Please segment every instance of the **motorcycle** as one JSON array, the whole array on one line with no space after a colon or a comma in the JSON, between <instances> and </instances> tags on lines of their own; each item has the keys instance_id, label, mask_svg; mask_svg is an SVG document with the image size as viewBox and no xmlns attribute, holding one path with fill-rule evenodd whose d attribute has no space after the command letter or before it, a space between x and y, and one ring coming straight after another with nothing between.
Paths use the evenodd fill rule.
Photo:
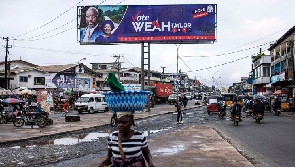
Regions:
<instances>
[{"instance_id":1,"label":"motorcycle","mask_svg":"<svg viewBox=\"0 0 295 168\"><path fill-rule=\"evenodd\" d=\"M226 105L224 104L222 104L218 113L220 119L220 116L223 120L223 118L226 114Z\"/></svg>"},{"instance_id":2,"label":"motorcycle","mask_svg":"<svg viewBox=\"0 0 295 168\"><path fill-rule=\"evenodd\" d=\"M235 113L233 120L233 122L237 127L239 124L239 122L242 122L241 117L241 113Z\"/></svg>"},{"instance_id":3,"label":"motorcycle","mask_svg":"<svg viewBox=\"0 0 295 168\"><path fill-rule=\"evenodd\" d=\"M260 122L263 118L263 116L261 112L256 112L254 116L255 122L260 123Z\"/></svg>"},{"instance_id":4,"label":"motorcycle","mask_svg":"<svg viewBox=\"0 0 295 168\"><path fill-rule=\"evenodd\" d=\"M116 113L113 113L112 117L111 118L111 123L110 123L113 128L116 124L117 126L118 121Z\"/></svg>"},{"instance_id":5,"label":"motorcycle","mask_svg":"<svg viewBox=\"0 0 295 168\"><path fill-rule=\"evenodd\" d=\"M274 107L272 111L275 116L277 115L278 117L280 113L281 115L281 108L278 108L274 109Z\"/></svg>"},{"instance_id":6,"label":"motorcycle","mask_svg":"<svg viewBox=\"0 0 295 168\"><path fill-rule=\"evenodd\" d=\"M0 117L0 124L7 124L8 120L8 112L6 111L2 111Z\"/></svg>"},{"instance_id":7,"label":"motorcycle","mask_svg":"<svg viewBox=\"0 0 295 168\"><path fill-rule=\"evenodd\" d=\"M35 124L39 126L40 127L44 127L49 124L48 123L49 119L48 118L49 114L46 112L26 112L20 111L20 113L14 113L15 117L13 120L13 123L15 127L21 127L26 123L31 124L33 126Z\"/></svg>"},{"instance_id":8,"label":"motorcycle","mask_svg":"<svg viewBox=\"0 0 295 168\"><path fill-rule=\"evenodd\" d=\"M253 112L253 110L251 109L250 109L246 110L246 112L247 116L251 116Z\"/></svg>"}]
</instances>

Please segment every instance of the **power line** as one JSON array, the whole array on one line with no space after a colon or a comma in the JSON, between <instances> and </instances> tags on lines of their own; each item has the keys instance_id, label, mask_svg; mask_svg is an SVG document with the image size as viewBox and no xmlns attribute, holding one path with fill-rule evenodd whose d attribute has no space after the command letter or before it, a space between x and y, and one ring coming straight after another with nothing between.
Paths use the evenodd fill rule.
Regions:
<instances>
[{"instance_id":1,"label":"power line","mask_svg":"<svg viewBox=\"0 0 295 168\"><path fill-rule=\"evenodd\" d=\"M76 17L75 19L74 19L59 27L44 33L36 36L34 37L33 37L28 38L30 39L44 35L56 30L65 26L77 19Z\"/></svg>"},{"instance_id":2,"label":"power line","mask_svg":"<svg viewBox=\"0 0 295 168\"><path fill-rule=\"evenodd\" d=\"M38 39L27 40L25 39L14 39L12 40L25 41L35 41L42 40L53 37L60 34L64 33L75 28L77 28L77 26L70 28L62 31L53 35Z\"/></svg>"},{"instance_id":3,"label":"power line","mask_svg":"<svg viewBox=\"0 0 295 168\"><path fill-rule=\"evenodd\" d=\"M26 33L16 36L16 38L22 36L26 35L36 30L41 29L41 28L46 26L47 25L51 23L63 15L69 11L73 8L77 6L75 5L77 5L83 1L85 0L80 0L79 2L74 5L75 6L69 7L71 8L65 11L64 12L53 19L41 26Z\"/></svg>"},{"instance_id":4,"label":"power line","mask_svg":"<svg viewBox=\"0 0 295 168\"><path fill-rule=\"evenodd\" d=\"M18 46L14 45L13 47L28 49L39 50L43 51L58 52L62 53L75 54L80 54L92 56L104 56L107 54L95 54L91 53L77 52L68 51L60 50L56 50L50 49L40 48L28 47Z\"/></svg>"},{"instance_id":5,"label":"power line","mask_svg":"<svg viewBox=\"0 0 295 168\"><path fill-rule=\"evenodd\" d=\"M59 27L55 28L51 30L36 36L33 36L29 38L28 39L30 39L42 36L49 33L59 29L73 22L73 21L78 19L77 17L68 22L64 24ZM48 38L48 37L45 38L33 40L27 40L29 41L33 41L40 40ZM14 38L13 40L18 40L23 41L27 39L24 39L18 39ZM100 3L98 4L100 5L106 1L108 0L105 0ZM35 29L27 33L25 34L27 34L33 31L39 29L37 28L38 29ZM117 5L125 1L126 0L124 0L118 3L117 4ZM62 31L64 32L70 30L70 29L66 29L68 30ZM76 5L82 2L83 0L78 3ZM16 36L18 37L22 36L21 34L20 36ZM53 36L49 36L51 37L55 36L54 34ZM45 25L47 24L43 25L44 28ZM57 16L56 20L58 18ZM76 25L75 29L77 27ZM40 27L38 27L41 28L42 26ZM60 34L62 33L57 33ZM70 28L72 29L74 28Z\"/></svg>"},{"instance_id":6,"label":"power line","mask_svg":"<svg viewBox=\"0 0 295 168\"><path fill-rule=\"evenodd\" d=\"M229 50L223 52L226 52L237 49L238 48L248 45L261 40L273 35L278 33L287 29L286 27L285 29L283 29L268 35L256 40L245 44L234 48Z\"/></svg>"}]
</instances>

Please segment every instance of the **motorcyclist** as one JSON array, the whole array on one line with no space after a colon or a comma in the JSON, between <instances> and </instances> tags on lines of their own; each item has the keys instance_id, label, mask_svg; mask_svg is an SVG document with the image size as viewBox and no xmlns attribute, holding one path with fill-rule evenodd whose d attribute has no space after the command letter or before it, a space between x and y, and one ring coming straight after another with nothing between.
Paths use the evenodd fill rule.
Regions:
<instances>
[{"instance_id":1,"label":"motorcyclist","mask_svg":"<svg viewBox=\"0 0 295 168\"><path fill-rule=\"evenodd\" d=\"M273 104L272 105L273 111L276 112L277 112L277 109L281 109L281 100L280 102L279 98L276 98Z\"/></svg>"},{"instance_id":2,"label":"motorcyclist","mask_svg":"<svg viewBox=\"0 0 295 168\"><path fill-rule=\"evenodd\" d=\"M236 100L234 100L234 102L230 108L229 109L231 112L231 120L232 122L236 113L241 113L242 108L240 104L236 102L238 101Z\"/></svg>"},{"instance_id":3,"label":"motorcyclist","mask_svg":"<svg viewBox=\"0 0 295 168\"><path fill-rule=\"evenodd\" d=\"M264 116L264 112L265 108L264 102L263 104L259 99L255 99L255 102L253 106L253 117L255 117L255 115L257 112L261 112L262 116Z\"/></svg>"},{"instance_id":4,"label":"motorcyclist","mask_svg":"<svg viewBox=\"0 0 295 168\"><path fill-rule=\"evenodd\" d=\"M37 110L35 111L40 112L44 112L44 110L42 108L40 103L38 103L37 106Z\"/></svg>"}]
</instances>

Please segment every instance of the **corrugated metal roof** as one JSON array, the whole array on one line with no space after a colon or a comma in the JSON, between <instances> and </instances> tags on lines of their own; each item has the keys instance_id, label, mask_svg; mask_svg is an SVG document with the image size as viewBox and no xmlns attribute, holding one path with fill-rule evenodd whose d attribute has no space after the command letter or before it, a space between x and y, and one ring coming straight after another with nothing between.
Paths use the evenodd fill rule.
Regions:
<instances>
[{"instance_id":1,"label":"corrugated metal roof","mask_svg":"<svg viewBox=\"0 0 295 168\"><path fill-rule=\"evenodd\" d=\"M26 64L30 66L37 67L38 65L33 64L23 60L10 60L12 61L7 61L13 63L18 62ZM5 64L5 61L0 61L0 64Z\"/></svg>"},{"instance_id":2,"label":"corrugated metal roof","mask_svg":"<svg viewBox=\"0 0 295 168\"><path fill-rule=\"evenodd\" d=\"M77 64L66 64L64 65L57 65L41 66L36 67L40 69L41 69L46 72L61 72L73 67L77 66Z\"/></svg>"},{"instance_id":3,"label":"corrugated metal roof","mask_svg":"<svg viewBox=\"0 0 295 168\"><path fill-rule=\"evenodd\" d=\"M35 70L39 71L44 72L42 69L35 67L20 67L16 68L10 69L10 73L18 73L30 71ZM1 69L3 70L0 70L0 73L4 73L5 71L5 69Z\"/></svg>"},{"instance_id":4,"label":"corrugated metal roof","mask_svg":"<svg viewBox=\"0 0 295 168\"><path fill-rule=\"evenodd\" d=\"M281 44L281 43L295 32L295 26L294 26L291 28L281 37L272 45L271 44L270 48L267 50L270 51L276 47L277 46Z\"/></svg>"}]
</instances>

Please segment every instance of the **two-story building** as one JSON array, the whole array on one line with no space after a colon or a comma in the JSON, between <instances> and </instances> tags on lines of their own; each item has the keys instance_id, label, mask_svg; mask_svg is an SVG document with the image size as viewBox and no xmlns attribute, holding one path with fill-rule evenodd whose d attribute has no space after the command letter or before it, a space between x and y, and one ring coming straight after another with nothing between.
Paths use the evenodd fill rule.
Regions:
<instances>
[{"instance_id":1,"label":"two-story building","mask_svg":"<svg viewBox=\"0 0 295 168\"><path fill-rule=\"evenodd\" d=\"M271 56L269 55L265 55L261 53L259 54L253 58L252 62L253 62L252 78L253 80L252 85L253 83L253 94L258 94L263 95L266 91L267 90L266 85L270 83L270 72Z\"/></svg>"},{"instance_id":2,"label":"two-story building","mask_svg":"<svg viewBox=\"0 0 295 168\"><path fill-rule=\"evenodd\" d=\"M292 84L293 80L295 80L293 77L293 69L293 65L292 61L294 61L294 52L295 30L295 26L294 26L290 29L273 44L272 44L268 50L270 51L271 61L271 80L270 84L273 89L273 91L280 90L284 90L288 92L289 93L289 97L293 97L293 89Z\"/></svg>"},{"instance_id":3,"label":"two-story building","mask_svg":"<svg viewBox=\"0 0 295 168\"><path fill-rule=\"evenodd\" d=\"M123 84L141 84L141 68L136 67L132 68L121 68L121 63L123 62L117 63L119 62L115 62L111 63L91 63L92 65L92 70L101 74L102 74L102 77L96 79L96 89L99 90L106 91L110 91L110 89L107 84L106 80L110 72L113 72L118 79ZM151 70L150 73L150 83L156 82L160 82L161 80L161 76L160 72ZM144 69L144 85L147 85L148 81L148 71Z\"/></svg>"},{"instance_id":4,"label":"two-story building","mask_svg":"<svg viewBox=\"0 0 295 168\"><path fill-rule=\"evenodd\" d=\"M101 78L101 74L97 73L82 63L78 64L53 65L45 66L38 66L34 64L21 60L10 61L10 67L7 72L8 84L9 89L14 89L20 87L25 87L29 89L35 90L42 89L63 90L67 90L83 92L89 92L96 88L95 82L97 78ZM5 73L5 63L0 61L0 76L3 76Z\"/></svg>"}]
</instances>

